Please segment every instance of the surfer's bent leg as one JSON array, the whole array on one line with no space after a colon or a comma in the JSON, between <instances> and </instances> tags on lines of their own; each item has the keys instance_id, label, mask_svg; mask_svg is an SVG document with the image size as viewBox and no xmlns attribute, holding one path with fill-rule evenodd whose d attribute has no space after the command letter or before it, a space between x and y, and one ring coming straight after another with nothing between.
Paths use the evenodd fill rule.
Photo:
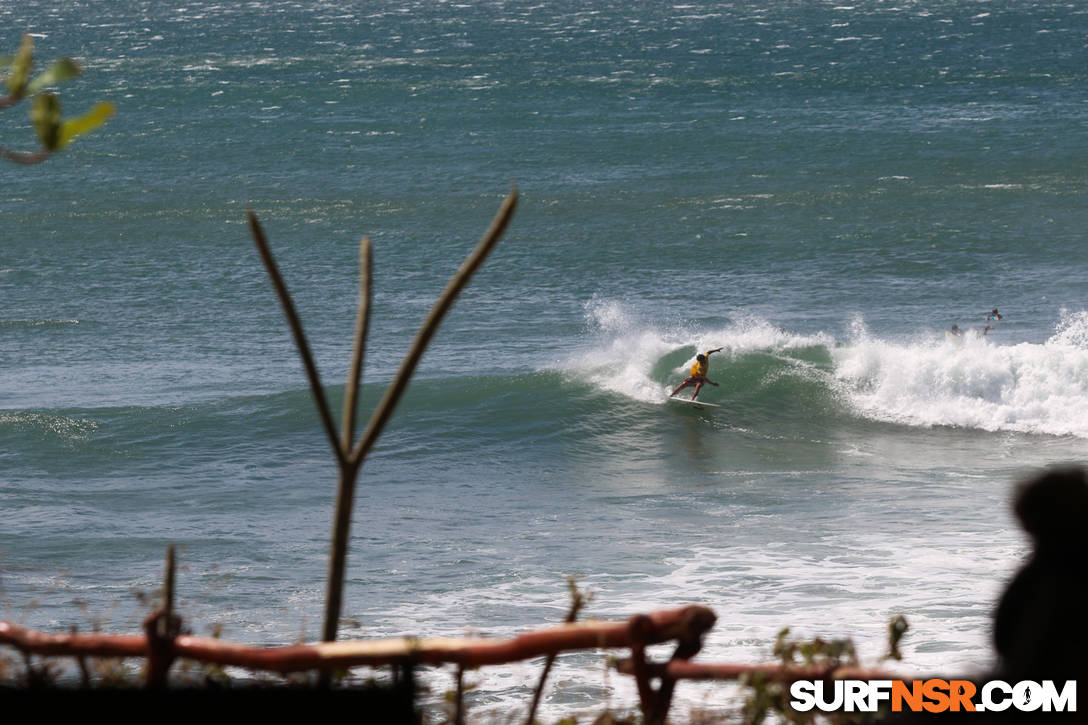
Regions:
<instances>
[{"instance_id":1,"label":"surfer's bent leg","mask_svg":"<svg viewBox=\"0 0 1088 725\"><path fill-rule=\"evenodd\" d=\"M674 396L682 390L695 382L693 378L690 377L684 380L676 389L674 389L670 395L670 397Z\"/></svg>"}]
</instances>

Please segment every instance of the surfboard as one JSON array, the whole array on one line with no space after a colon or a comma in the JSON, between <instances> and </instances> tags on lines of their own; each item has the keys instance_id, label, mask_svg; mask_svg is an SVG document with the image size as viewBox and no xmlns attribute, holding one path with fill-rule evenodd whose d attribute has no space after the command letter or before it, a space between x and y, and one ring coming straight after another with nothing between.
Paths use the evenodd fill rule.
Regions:
<instances>
[{"instance_id":1,"label":"surfboard","mask_svg":"<svg viewBox=\"0 0 1088 725\"><path fill-rule=\"evenodd\" d=\"M708 408L713 409L722 407L719 405L706 403L701 401L688 399L689 398L670 397L668 401L692 406L701 409Z\"/></svg>"}]
</instances>

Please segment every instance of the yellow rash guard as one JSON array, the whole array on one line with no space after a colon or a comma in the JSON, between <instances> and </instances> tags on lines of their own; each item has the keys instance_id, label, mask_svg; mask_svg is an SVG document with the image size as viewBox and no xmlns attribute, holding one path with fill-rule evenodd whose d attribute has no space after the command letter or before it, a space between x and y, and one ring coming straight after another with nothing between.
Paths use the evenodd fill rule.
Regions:
<instances>
[{"instance_id":1,"label":"yellow rash guard","mask_svg":"<svg viewBox=\"0 0 1088 725\"><path fill-rule=\"evenodd\" d=\"M693 377L705 377L708 371L708 361L704 361L702 362L697 360L692 366L690 370L690 375Z\"/></svg>"}]
</instances>

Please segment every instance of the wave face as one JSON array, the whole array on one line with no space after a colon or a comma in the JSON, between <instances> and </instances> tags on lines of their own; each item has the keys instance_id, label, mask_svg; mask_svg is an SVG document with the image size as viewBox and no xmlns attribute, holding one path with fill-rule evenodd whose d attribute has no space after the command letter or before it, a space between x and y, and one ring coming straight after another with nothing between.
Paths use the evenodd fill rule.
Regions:
<instances>
[{"instance_id":1,"label":"wave face","mask_svg":"<svg viewBox=\"0 0 1088 725\"><path fill-rule=\"evenodd\" d=\"M849 416L859 419L919 427L944 426L971 429L1088 438L1088 313L1063 311L1050 338L1042 343L1002 344L977 327L956 338L942 332L924 331L909 338L883 339L870 332L860 315L851 320L840 341L829 333L797 334L761 318L750 317L718 329L665 328L640 323L619 304L595 299L587 305L587 321L596 343L566 362L567 373L600 389L644 403L664 404L672 388L685 378L696 352L722 346L722 352L711 357L711 377L720 387L704 386L700 399L724 405L739 416L773 409L778 416L803 415L819 422Z\"/></svg>"}]
</instances>

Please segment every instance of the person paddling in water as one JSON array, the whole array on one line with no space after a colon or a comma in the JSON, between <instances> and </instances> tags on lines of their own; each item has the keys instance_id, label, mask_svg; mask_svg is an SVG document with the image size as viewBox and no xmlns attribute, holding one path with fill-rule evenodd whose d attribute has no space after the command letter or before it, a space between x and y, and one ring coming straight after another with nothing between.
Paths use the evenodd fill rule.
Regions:
<instances>
[{"instance_id":1,"label":"person paddling in water","mask_svg":"<svg viewBox=\"0 0 1088 725\"><path fill-rule=\"evenodd\" d=\"M694 402L705 382L717 387L719 384L706 378L709 368L709 356L716 352L720 352L723 348L718 348L696 356L696 361L692 366L690 370L690 376L677 387L669 396L672 397L685 388L694 384L695 389L691 398Z\"/></svg>"}]
</instances>

